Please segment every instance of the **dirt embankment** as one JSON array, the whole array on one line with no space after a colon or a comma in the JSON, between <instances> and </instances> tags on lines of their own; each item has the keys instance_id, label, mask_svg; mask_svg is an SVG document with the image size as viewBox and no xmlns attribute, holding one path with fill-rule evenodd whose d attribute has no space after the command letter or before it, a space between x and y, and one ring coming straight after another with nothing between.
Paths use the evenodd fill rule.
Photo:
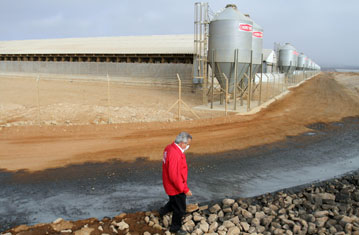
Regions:
<instances>
[{"instance_id":1,"label":"dirt embankment","mask_svg":"<svg viewBox=\"0 0 359 235\"><path fill-rule=\"evenodd\" d=\"M358 84L359 76L355 74L324 73L304 83L300 87L292 88L290 93L258 113L246 116L234 116L170 123L159 122L104 125L61 126L30 126L6 128L0 131L0 167L12 171L23 169L34 171L63 166L70 164L78 164L89 161L106 161L111 159L132 160L141 157L159 161L162 157L162 151L165 146L170 143L178 132L185 130L194 135L193 143L189 151L195 154L202 154L229 151L278 141L290 135L297 135L308 130L306 126L315 122L330 122L337 121L344 117L359 115L359 101Z\"/></svg>"}]
</instances>

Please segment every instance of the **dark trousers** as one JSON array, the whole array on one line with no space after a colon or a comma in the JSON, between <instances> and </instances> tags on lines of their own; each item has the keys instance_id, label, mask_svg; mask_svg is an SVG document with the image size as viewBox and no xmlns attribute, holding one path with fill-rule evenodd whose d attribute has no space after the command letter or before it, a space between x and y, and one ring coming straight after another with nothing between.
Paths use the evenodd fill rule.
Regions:
<instances>
[{"instance_id":1,"label":"dark trousers","mask_svg":"<svg viewBox=\"0 0 359 235\"><path fill-rule=\"evenodd\" d=\"M180 228L181 230L182 222L182 217L185 215L186 211L186 195L183 193L173 196L169 196L169 202L163 207L159 210L160 217L161 216L163 216L170 212L173 212L172 221L170 229L170 232L177 232Z\"/></svg>"}]
</instances>

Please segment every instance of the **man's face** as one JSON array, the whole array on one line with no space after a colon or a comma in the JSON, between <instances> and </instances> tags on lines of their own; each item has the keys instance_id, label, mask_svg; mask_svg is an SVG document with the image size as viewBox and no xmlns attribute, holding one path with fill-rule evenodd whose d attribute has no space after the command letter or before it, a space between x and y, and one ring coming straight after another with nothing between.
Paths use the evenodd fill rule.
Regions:
<instances>
[{"instance_id":1,"label":"man's face","mask_svg":"<svg viewBox=\"0 0 359 235\"><path fill-rule=\"evenodd\" d=\"M190 145L192 140L190 139L188 139L187 143L182 143L184 142L180 143L179 147L180 146L184 151L187 147L188 146Z\"/></svg>"},{"instance_id":2,"label":"man's face","mask_svg":"<svg viewBox=\"0 0 359 235\"><path fill-rule=\"evenodd\" d=\"M193 139L188 139L187 144L188 145L190 145L192 140Z\"/></svg>"}]
</instances>

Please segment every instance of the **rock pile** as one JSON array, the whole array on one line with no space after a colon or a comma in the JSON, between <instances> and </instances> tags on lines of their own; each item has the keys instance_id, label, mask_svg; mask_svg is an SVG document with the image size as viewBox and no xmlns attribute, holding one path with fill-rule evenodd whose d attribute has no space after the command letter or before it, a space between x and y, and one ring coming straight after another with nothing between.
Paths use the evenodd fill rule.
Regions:
<instances>
[{"instance_id":1,"label":"rock pile","mask_svg":"<svg viewBox=\"0 0 359 235\"><path fill-rule=\"evenodd\" d=\"M336 179L329 182L322 183L308 187L296 193L284 192L284 191L252 198L233 200L235 199L225 199L221 202L210 206L203 206L193 213L189 213L185 216L182 228L190 234L196 235L207 234L218 234L222 235L247 234L257 235L262 234L330 234L355 234L359 235L359 190L357 186L359 185L359 174L344 177L340 180ZM170 215L166 215L163 219L160 225L167 229L169 228L171 219Z\"/></svg>"},{"instance_id":2,"label":"rock pile","mask_svg":"<svg viewBox=\"0 0 359 235\"><path fill-rule=\"evenodd\" d=\"M351 175L318 184L299 190L288 190L256 197L235 200L227 198L215 204L199 206L191 206L183 221L183 229L193 235L209 234L230 235L249 234L253 235L286 234L331 234L342 235L346 234L359 235L359 172ZM156 234L163 234L170 235L169 229L171 221L171 214L167 215L160 219L157 212L140 212L132 214L122 214L111 219L107 217L100 221L96 219L74 222L65 221L60 219L48 225L43 224L30 227L22 225L2 233L7 235L20 234L46 234L44 233L25 233L39 231L49 234L74 234L78 235L93 234L143 234L147 235Z\"/></svg>"}]
</instances>

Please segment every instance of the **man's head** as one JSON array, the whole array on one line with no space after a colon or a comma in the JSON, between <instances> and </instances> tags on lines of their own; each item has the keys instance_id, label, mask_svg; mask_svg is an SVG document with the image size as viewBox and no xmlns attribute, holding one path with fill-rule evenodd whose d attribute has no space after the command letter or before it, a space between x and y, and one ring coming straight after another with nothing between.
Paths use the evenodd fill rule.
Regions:
<instances>
[{"instance_id":1,"label":"man's head","mask_svg":"<svg viewBox=\"0 0 359 235\"><path fill-rule=\"evenodd\" d=\"M187 150L189 148L192 138L192 136L186 132L182 132L180 133L179 133L175 140L175 143L180 146L183 150Z\"/></svg>"}]
</instances>

